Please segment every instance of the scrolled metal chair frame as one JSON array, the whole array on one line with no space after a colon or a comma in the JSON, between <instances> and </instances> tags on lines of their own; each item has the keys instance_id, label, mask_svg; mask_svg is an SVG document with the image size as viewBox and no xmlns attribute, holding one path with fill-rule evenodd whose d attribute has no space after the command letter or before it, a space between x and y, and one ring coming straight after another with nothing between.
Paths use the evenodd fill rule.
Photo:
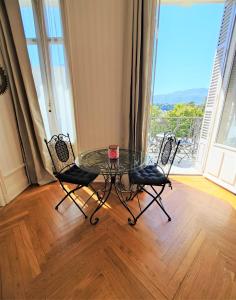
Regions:
<instances>
[{"instance_id":1,"label":"scrolled metal chair frame","mask_svg":"<svg viewBox=\"0 0 236 300\"><path fill-rule=\"evenodd\" d=\"M74 193L84 187L85 186L81 184L77 184L76 187L68 192L63 183L63 181L58 178L58 174L59 175L74 165L76 165L75 162L75 156L71 142L69 134L65 135L63 134L59 134L57 135L53 135L49 141L48 142L45 138L44 140L46 145L52 162L53 168L53 172L55 176L58 180L60 184L66 195L63 197L55 207L57 211L59 207L66 198L69 197L81 212L84 216L86 219L87 217L83 209L84 207L93 196L95 193L97 197L100 202L100 197L98 193L93 187L90 183L87 188L91 188L92 193L82 206L79 205L72 196L72 193L77 199L77 195ZM56 144L61 141L66 148L68 152L68 157L65 161L61 159L59 154L58 153L59 149L56 149ZM55 160L59 160L62 168L58 168L57 161ZM52 149L54 148L56 156L57 157L54 157ZM53 147L53 143L55 144Z\"/></svg>"},{"instance_id":2,"label":"scrolled metal chair frame","mask_svg":"<svg viewBox=\"0 0 236 300\"><path fill-rule=\"evenodd\" d=\"M158 185L154 185L160 187L160 191L158 193L153 185L149 185L154 193L152 193L145 188L145 185L138 185L135 191L131 193L129 198L127 198L127 201L130 201L137 197L140 212L137 216L133 217L133 221L130 217L128 220L128 223L133 226L137 221L150 206L155 202L161 209L167 217L170 222L171 218L167 212L164 207L161 196L167 184L172 190L172 185L170 181L168 183ZM156 163L154 164L166 178L168 179L170 172L172 166L181 141L176 139L175 135L170 132L165 132L161 143L158 157ZM141 192L145 192L153 198L146 206L142 209L140 204L139 195ZM165 147L168 142L171 146L168 153ZM167 165L169 165L165 173L164 169ZM167 158L163 164L163 157ZM131 189L132 191L132 186Z\"/></svg>"}]
</instances>

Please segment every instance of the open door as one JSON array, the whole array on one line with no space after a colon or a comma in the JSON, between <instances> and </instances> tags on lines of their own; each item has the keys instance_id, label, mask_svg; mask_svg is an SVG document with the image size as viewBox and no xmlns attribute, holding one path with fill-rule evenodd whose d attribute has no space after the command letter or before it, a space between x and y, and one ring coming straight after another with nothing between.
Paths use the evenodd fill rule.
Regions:
<instances>
[{"instance_id":1,"label":"open door","mask_svg":"<svg viewBox=\"0 0 236 300\"><path fill-rule=\"evenodd\" d=\"M210 179L235 193L236 193L236 144L235 140L236 134L236 126L233 133L236 110L236 91L234 87L236 84L236 61L235 57L236 43L236 30L235 26L236 8L236 4L234 0L226 1L220 32L219 39L214 62L211 82L208 94L200 139L198 157L198 162L201 166L204 176ZM227 134L232 136L226 139Z\"/></svg>"}]
</instances>

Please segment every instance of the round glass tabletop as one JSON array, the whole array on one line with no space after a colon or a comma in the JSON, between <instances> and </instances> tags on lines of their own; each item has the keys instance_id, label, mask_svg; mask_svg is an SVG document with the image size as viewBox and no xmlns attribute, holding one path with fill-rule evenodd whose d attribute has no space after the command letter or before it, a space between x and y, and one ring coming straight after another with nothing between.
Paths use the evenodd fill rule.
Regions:
<instances>
[{"instance_id":1,"label":"round glass tabletop","mask_svg":"<svg viewBox=\"0 0 236 300\"><path fill-rule=\"evenodd\" d=\"M145 162L145 157L144 153L140 152L133 151L126 149L119 149L119 159L108 159L108 149L100 149L98 150L93 150L84 152L80 154L76 161L79 167L84 170L89 172L98 173L105 175L110 175L123 174L127 173L132 170L142 166Z\"/></svg>"}]
</instances>

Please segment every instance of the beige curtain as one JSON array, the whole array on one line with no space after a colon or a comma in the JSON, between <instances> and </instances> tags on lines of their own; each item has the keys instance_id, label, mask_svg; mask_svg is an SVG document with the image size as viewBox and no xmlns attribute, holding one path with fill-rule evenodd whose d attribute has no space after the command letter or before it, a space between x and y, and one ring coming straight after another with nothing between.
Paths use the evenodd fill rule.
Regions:
<instances>
[{"instance_id":1,"label":"beige curtain","mask_svg":"<svg viewBox=\"0 0 236 300\"><path fill-rule=\"evenodd\" d=\"M30 183L35 184L44 184L54 180L54 178L51 172L51 166L46 147L44 144L45 133L36 92L27 51L21 19L18 1L16 0L0 0L0 48L9 79L9 83L13 101L19 132L22 145L22 150Z\"/></svg>"},{"instance_id":2,"label":"beige curtain","mask_svg":"<svg viewBox=\"0 0 236 300\"><path fill-rule=\"evenodd\" d=\"M152 75L153 53L155 39L155 35L157 27L159 7L159 1L155 0L132 0L132 8L131 12L132 16L129 19L131 23L131 35L129 40L131 44L131 57L130 80L130 102L129 113L130 111L129 120L129 145L130 149L141 151L146 151L148 126L152 81Z\"/></svg>"}]
</instances>

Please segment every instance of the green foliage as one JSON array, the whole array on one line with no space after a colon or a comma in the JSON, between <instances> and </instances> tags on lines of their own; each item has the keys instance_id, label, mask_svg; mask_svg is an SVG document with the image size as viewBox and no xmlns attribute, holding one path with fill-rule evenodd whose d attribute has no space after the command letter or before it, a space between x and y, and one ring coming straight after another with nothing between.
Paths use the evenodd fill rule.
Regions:
<instances>
[{"instance_id":1,"label":"green foliage","mask_svg":"<svg viewBox=\"0 0 236 300\"><path fill-rule=\"evenodd\" d=\"M153 105L151 106L150 117L150 134L153 139L158 133L163 132L160 127L159 124L159 120L162 118L163 112L160 108L159 106Z\"/></svg>"},{"instance_id":2,"label":"green foliage","mask_svg":"<svg viewBox=\"0 0 236 300\"><path fill-rule=\"evenodd\" d=\"M200 106L196 105L192 102L191 102L187 104L177 104L175 105L173 110L167 112L167 117L202 117L204 112L204 110L203 106Z\"/></svg>"},{"instance_id":3,"label":"green foliage","mask_svg":"<svg viewBox=\"0 0 236 300\"><path fill-rule=\"evenodd\" d=\"M172 110L168 111L162 111L159 107L155 105L151 106L151 110L150 133L150 138L154 138L157 134L168 131L171 131L175 133L177 137L181 138L188 137L191 133L191 129L193 126L193 122L202 122L199 118L203 117L204 111L204 106L196 105L192 102L185 104L176 104Z\"/></svg>"}]
</instances>

